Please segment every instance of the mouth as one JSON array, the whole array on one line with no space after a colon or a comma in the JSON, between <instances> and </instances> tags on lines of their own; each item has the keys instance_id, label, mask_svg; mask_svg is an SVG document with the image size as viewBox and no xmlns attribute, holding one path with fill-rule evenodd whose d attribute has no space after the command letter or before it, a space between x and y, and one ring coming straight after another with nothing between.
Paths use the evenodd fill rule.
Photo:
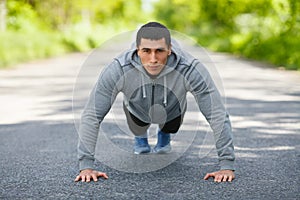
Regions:
<instances>
[{"instance_id":1,"label":"mouth","mask_svg":"<svg viewBox=\"0 0 300 200\"><path fill-rule=\"evenodd\" d=\"M160 65L148 65L148 67L152 69L156 69L160 67Z\"/></svg>"},{"instance_id":2,"label":"mouth","mask_svg":"<svg viewBox=\"0 0 300 200\"><path fill-rule=\"evenodd\" d=\"M163 68L164 65L158 64L153 64L155 65L151 64L147 64L149 65L145 65L145 70L146 68L147 72L153 75L158 75L156 74L160 73Z\"/></svg>"}]
</instances>

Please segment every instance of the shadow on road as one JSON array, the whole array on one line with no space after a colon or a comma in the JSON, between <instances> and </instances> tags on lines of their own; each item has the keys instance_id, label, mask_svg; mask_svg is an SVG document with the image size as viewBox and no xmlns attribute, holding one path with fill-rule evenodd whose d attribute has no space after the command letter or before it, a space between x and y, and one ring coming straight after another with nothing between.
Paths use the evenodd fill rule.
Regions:
<instances>
[{"instance_id":1,"label":"shadow on road","mask_svg":"<svg viewBox=\"0 0 300 200\"><path fill-rule=\"evenodd\" d=\"M234 98L227 98L227 105L233 119L233 127L235 139L237 162L236 180L232 184L226 183L218 184L202 180L205 173L218 169L215 150L209 151L206 156L199 156L206 134L205 130L198 132L193 143L181 157L165 168L147 173L137 174L118 171L98 161L96 163L97 169L107 172L110 178L96 183L83 184L72 182L77 173L77 160L76 156L77 134L73 123L60 121L36 121L5 125L0 126L1 138L0 142L1 162L1 172L2 176L0 180L1 190L0 197L5 198L72 198L118 198L123 199L151 197L170 199L194 199L208 197L217 197L223 199L230 198L239 199L247 197L265 199L297 198L299 189L298 185L299 179L299 128L297 124L300 117L298 112L299 102L273 102L242 100ZM119 135L114 133L111 138L114 144L129 150L132 146L132 141L126 137L115 137ZM104 122L102 126L104 130L115 130L116 123ZM68 108L53 110L54 113L71 112L71 107ZM65 102L53 100L52 104L60 104Z\"/></svg>"}]
</instances>

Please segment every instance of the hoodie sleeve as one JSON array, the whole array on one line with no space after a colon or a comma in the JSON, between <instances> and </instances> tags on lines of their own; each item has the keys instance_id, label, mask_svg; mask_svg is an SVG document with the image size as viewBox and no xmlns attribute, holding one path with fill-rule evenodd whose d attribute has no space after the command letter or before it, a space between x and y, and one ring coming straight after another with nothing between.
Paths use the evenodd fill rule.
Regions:
<instances>
[{"instance_id":1,"label":"hoodie sleeve","mask_svg":"<svg viewBox=\"0 0 300 200\"><path fill-rule=\"evenodd\" d=\"M113 61L112 63L104 68L91 93L82 113L80 122L79 131L78 148L79 170L89 169L93 169L94 163L95 157L94 159L96 145L100 124L103 120L106 115L109 111L118 93L121 89L122 85L122 76L123 78L121 67L117 61Z\"/></svg>"},{"instance_id":2,"label":"hoodie sleeve","mask_svg":"<svg viewBox=\"0 0 300 200\"><path fill-rule=\"evenodd\" d=\"M220 164L222 170L225 169L235 170L234 165L235 158L234 151L232 132L231 127L229 116L223 104L221 96L212 79L208 71L199 61L195 61L192 65L186 77L187 81L187 89L192 93L195 98L199 108L202 113L210 125L213 131L214 135L215 143Z\"/></svg>"}]
</instances>

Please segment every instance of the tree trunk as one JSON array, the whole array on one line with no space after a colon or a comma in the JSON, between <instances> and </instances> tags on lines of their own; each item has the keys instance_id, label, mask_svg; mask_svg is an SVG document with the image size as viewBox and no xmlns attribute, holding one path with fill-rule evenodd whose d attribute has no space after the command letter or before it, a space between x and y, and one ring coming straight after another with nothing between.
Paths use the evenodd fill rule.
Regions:
<instances>
[{"instance_id":1,"label":"tree trunk","mask_svg":"<svg viewBox=\"0 0 300 200\"><path fill-rule=\"evenodd\" d=\"M0 0L0 31L5 31L6 29L6 0Z\"/></svg>"}]
</instances>

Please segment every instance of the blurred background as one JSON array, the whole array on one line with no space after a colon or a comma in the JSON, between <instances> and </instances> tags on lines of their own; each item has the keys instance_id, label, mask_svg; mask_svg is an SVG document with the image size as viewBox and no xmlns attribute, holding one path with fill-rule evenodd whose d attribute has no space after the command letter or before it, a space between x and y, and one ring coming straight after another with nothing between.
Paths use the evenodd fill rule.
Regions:
<instances>
[{"instance_id":1,"label":"blurred background","mask_svg":"<svg viewBox=\"0 0 300 200\"><path fill-rule=\"evenodd\" d=\"M122 32L135 30L144 23L155 20L163 23L171 29L185 34L191 37L201 45L213 51L228 52L241 57L265 62L277 67L294 70L300 70L300 0L294 0L171 0L38 0L0 0L0 68L5 68L21 62L66 54L70 52L85 52L97 47L106 40Z\"/></svg>"}]
</instances>

